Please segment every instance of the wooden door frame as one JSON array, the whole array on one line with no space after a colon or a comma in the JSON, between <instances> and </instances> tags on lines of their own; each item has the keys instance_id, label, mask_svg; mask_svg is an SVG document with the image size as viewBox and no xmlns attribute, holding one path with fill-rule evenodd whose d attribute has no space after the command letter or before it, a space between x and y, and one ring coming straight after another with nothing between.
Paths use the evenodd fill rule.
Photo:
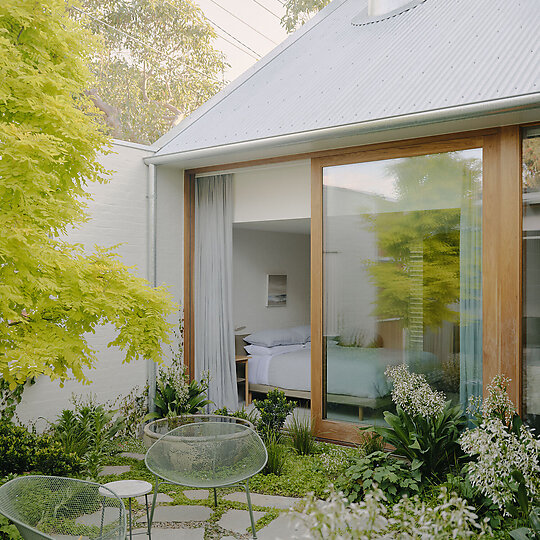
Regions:
<instances>
[{"instance_id":1,"label":"wooden door frame","mask_svg":"<svg viewBox=\"0 0 540 540\"><path fill-rule=\"evenodd\" d=\"M322 167L328 166L479 148L483 149L483 372L484 389L494 374L501 373L511 378L510 395L521 410L522 348L522 199L521 172L521 139L519 125L493 129L453 134L335 150L324 151L186 170L184 177L184 361L192 378L194 374L193 275L195 178L197 174L305 159L311 159L311 321L312 343L311 376L311 410L317 436L329 440L356 442L359 434L358 425L324 419L323 371L323 214Z\"/></svg>"}]
</instances>

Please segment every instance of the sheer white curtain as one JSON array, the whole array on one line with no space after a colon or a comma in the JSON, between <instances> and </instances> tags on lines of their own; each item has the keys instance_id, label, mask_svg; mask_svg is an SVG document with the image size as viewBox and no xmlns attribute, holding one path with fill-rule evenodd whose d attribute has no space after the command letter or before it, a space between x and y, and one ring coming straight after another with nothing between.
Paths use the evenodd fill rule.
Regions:
<instances>
[{"instance_id":1,"label":"sheer white curtain","mask_svg":"<svg viewBox=\"0 0 540 540\"><path fill-rule=\"evenodd\" d=\"M238 397L237 393L232 306L232 174L198 178L195 184L195 238L194 261L194 306L195 328L195 372L198 380L206 370L210 373L209 397L216 405L212 408L225 406L236 411L238 407Z\"/></svg>"}]
</instances>

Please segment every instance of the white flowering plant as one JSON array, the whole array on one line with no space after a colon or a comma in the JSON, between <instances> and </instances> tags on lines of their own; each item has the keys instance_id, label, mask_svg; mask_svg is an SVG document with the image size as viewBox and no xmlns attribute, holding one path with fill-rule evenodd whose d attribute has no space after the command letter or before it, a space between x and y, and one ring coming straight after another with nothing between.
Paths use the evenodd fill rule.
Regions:
<instances>
[{"instance_id":1,"label":"white flowering plant","mask_svg":"<svg viewBox=\"0 0 540 540\"><path fill-rule=\"evenodd\" d=\"M300 511L290 511L289 513L298 533L292 538L301 539L328 540L443 540L451 539L486 538L490 537L491 531L486 520L481 521L466 500L460 498L454 493L450 493L443 487L440 491L437 499L430 504L421 501L419 497L410 498L404 497L393 506L389 506L385 497L381 490L375 487L361 502L348 505L343 494L332 489L328 498L324 501L316 499L312 494L306 498Z\"/></svg>"},{"instance_id":2,"label":"white flowering plant","mask_svg":"<svg viewBox=\"0 0 540 540\"><path fill-rule=\"evenodd\" d=\"M412 470L420 472L424 478L441 478L454 466L458 465L463 455L461 448L458 442L461 433L467 425L467 419L460 405L453 406L450 401L446 401L444 393L433 390L423 375L411 373L405 365L387 368L386 374L393 382L392 399L396 406L396 414L386 411L383 416L390 428L375 426L362 429L375 432L382 436L386 443L395 447L395 453L410 460Z\"/></svg>"},{"instance_id":3,"label":"white flowering plant","mask_svg":"<svg viewBox=\"0 0 540 540\"><path fill-rule=\"evenodd\" d=\"M525 426L516 412L516 408L508 395L507 389L510 380L502 376L497 376L487 387L487 395L480 408L479 427L464 432L459 441L462 448L471 461L466 465L466 472L470 482L495 504L504 515L516 517L528 517L532 507L540 503L540 441L529 428Z\"/></svg>"}]
</instances>

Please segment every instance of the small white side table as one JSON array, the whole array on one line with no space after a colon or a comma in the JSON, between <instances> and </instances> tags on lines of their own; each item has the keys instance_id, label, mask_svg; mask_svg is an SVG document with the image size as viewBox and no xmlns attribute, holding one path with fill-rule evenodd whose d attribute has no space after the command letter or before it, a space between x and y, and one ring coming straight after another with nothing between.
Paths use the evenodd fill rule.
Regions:
<instances>
[{"instance_id":1,"label":"small white side table","mask_svg":"<svg viewBox=\"0 0 540 540\"><path fill-rule=\"evenodd\" d=\"M132 507L131 502L132 498L144 495L145 497L148 528L148 534L149 540L151 540L151 525L149 516L148 497L148 493L152 492L152 485L148 482L140 480L119 480L103 484L104 487L113 492L119 497L123 499L128 497L129 503L129 522L130 540L132 539ZM108 492L100 489L99 491L101 495L107 496Z\"/></svg>"}]
</instances>

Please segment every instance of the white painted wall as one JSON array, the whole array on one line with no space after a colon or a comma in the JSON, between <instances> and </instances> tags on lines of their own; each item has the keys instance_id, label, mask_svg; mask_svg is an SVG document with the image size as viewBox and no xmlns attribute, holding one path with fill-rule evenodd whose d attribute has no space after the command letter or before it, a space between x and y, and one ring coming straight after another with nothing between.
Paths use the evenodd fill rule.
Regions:
<instances>
[{"instance_id":1,"label":"white painted wall","mask_svg":"<svg viewBox=\"0 0 540 540\"><path fill-rule=\"evenodd\" d=\"M247 169L240 169L234 172L233 188L234 206L234 215L233 219L235 223L306 218L311 218L311 174L309 161L300 161Z\"/></svg>"},{"instance_id":2,"label":"white painted wall","mask_svg":"<svg viewBox=\"0 0 540 540\"><path fill-rule=\"evenodd\" d=\"M310 318L310 239L309 235L281 233L240 229L233 229L233 312L235 328L242 326L247 327L237 333L245 334L264 329L270 329L309 324ZM287 274L287 307L266 307L266 286L267 274Z\"/></svg>"},{"instance_id":3,"label":"white painted wall","mask_svg":"<svg viewBox=\"0 0 540 540\"><path fill-rule=\"evenodd\" d=\"M157 170L156 212L157 216L156 231L156 281L158 285L163 285L168 287L180 310L183 300L183 208L184 201L183 192L183 170L159 166ZM166 362L171 358L170 346L165 345L163 349L163 357ZM170 318L170 323L178 324L179 315L177 310Z\"/></svg>"},{"instance_id":4,"label":"white painted wall","mask_svg":"<svg viewBox=\"0 0 540 540\"><path fill-rule=\"evenodd\" d=\"M102 157L100 161L108 169L114 171L109 184L93 184L89 187L94 199L89 202L88 212L91 217L90 221L70 233L67 239L72 242L82 243L89 252L93 245L111 246L122 243L117 249L124 263L134 267L133 271L141 277L147 277L147 168L141 160L152 153L142 149L114 144L114 153ZM72 394L85 395L94 394L99 402L105 402L126 394L135 386L143 386L146 381L146 361L140 361L122 365L123 354L116 348L107 348L107 344L114 339L114 332L111 326L97 328L95 334L88 336L89 344L96 350L99 361L96 368L87 373L93 384L85 386L69 380L62 389L58 383L43 377L25 390L23 400L17 410L18 417L25 422L42 417L53 419L64 408L70 405L69 400ZM45 426L42 422L37 428Z\"/></svg>"}]
</instances>

